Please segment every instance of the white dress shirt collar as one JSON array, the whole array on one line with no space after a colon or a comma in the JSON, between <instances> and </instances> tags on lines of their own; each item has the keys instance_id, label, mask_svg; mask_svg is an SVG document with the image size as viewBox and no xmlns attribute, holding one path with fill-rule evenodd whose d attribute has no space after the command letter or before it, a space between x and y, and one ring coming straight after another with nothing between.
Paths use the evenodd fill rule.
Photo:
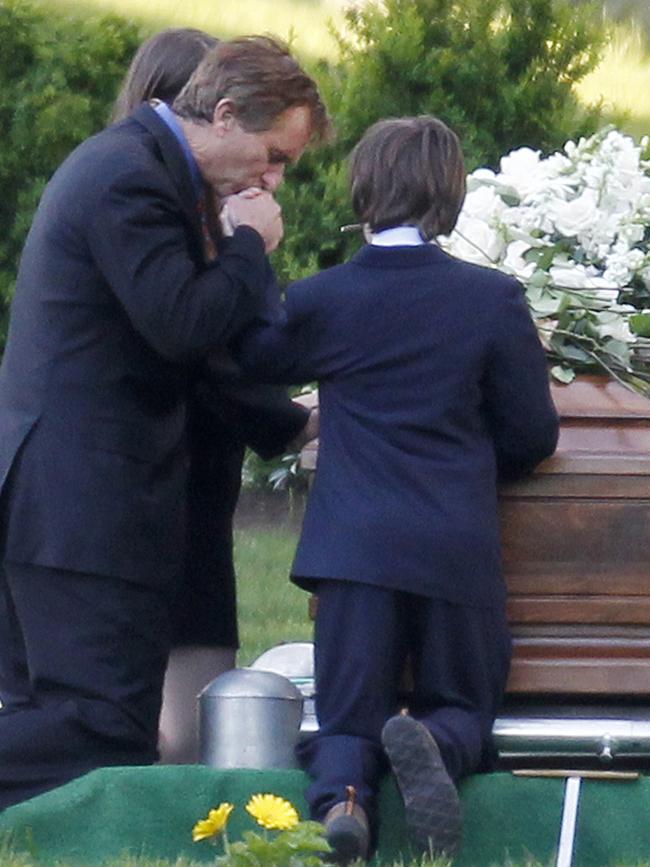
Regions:
<instances>
[{"instance_id":1,"label":"white dress shirt collar","mask_svg":"<svg viewBox=\"0 0 650 867\"><path fill-rule=\"evenodd\" d=\"M427 243L422 239L418 227L407 225L403 225L383 230L376 233L372 234L370 244L378 246L415 246Z\"/></svg>"}]
</instances>

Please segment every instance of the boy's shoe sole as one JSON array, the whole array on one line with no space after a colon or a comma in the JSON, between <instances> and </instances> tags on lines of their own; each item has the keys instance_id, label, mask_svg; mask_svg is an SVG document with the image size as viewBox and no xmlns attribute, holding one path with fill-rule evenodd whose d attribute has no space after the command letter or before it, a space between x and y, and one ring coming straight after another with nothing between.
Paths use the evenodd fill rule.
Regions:
<instances>
[{"instance_id":1,"label":"boy's shoe sole","mask_svg":"<svg viewBox=\"0 0 650 867\"><path fill-rule=\"evenodd\" d=\"M382 741L404 801L406 823L411 844L421 851L435 855L453 856L458 850L461 839L461 809L457 791L443 763L438 746L427 728L421 723L409 716L399 715L389 719L382 729Z\"/></svg>"}]
</instances>

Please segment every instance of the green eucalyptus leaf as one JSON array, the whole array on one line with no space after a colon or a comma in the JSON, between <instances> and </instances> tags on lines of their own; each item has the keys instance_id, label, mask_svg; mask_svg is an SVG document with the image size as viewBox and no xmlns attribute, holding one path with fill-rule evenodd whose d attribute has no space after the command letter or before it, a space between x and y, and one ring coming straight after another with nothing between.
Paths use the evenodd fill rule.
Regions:
<instances>
[{"instance_id":1,"label":"green eucalyptus leaf","mask_svg":"<svg viewBox=\"0 0 650 867\"><path fill-rule=\"evenodd\" d=\"M650 313L639 313L630 316L629 322L630 328L633 333L643 337L650 337Z\"/></svg>"},{"instance_id":2,"label":"green eucalyptus leaf","mask_svg":"<svg viewBox=\"0 0 650 867\"><path fill-rule=\"evenodd\" d=\"M572 297L569 293L561 292L559 295L560 304L558 310L560 314L572 307Z\"/></svg>"},{"instance_id":3,"label":"green eucalyptus leaf","mask_svg":"<svg viewBox=\"0 0 650 867\"><path fill-rule=\"evenodd\" d=\"M609 339L605 341L604 349L607 353L621 362L625 366L629 365L630 357L630 345L622 341L614 339Z\"/></svg>"},{"instance_id":4,"label":"green eucalyptus leaf","mask_svg":"<svg viewBox=\"0 0 650 867\"><path fill-rule=\"evenodd\" d=\"M560 365L556 365L551 368L550 372L554 379L563 384L569 384L574 381L576 375L575 371L571 368Z\"/></svg>"},{"instance_id":5,"label":"green eucalyptus leaf","mask_svg":"<svg viewBox=\"0 0 650 867\"><path fill-rule=\"evenodd\" d=\"M510 207L518 205L520 201L519 195L516 190L509 188L501 188L499 192L500 196L504 203Z\"/></svg>"},{"instance_id":6,"label":"green eucalyptus leaf","mask_svg":"<svg viewBox=\"0 0 650 867\"><path fill-rule=\"evenodd\" d=\"M552 316L558 314L563 308L563 296L558 293L548 291L544 291L537 300L531 301L531 305L535 311L539 316L546 317Z\"/></svg>"},{"instance_id":7,"label":"green eucalyptus leaf","mask_svg":"<svg viewBox=\"0 0 650 867\"><path fill-rule=\"evenodd\" d=\"M569 366L573 363L578 363L583 364L592 362L592 357L588 352L578 345L570 342L566 342L559 346L554 346L555 350L562 359L569 361Z\"/></svg>"},{"instance_id":8,"label":"green eucalyptus leaf","mask_svg":"<svg viewBox=\"0 0 650 867\"><path fill-rule=\"evenodd\" d=\"M558 244L549 246L537 247L529 249L523 256L524 260L528 262L534 262L540 270L546 271L551 265L555 256L558 251Z\"/></svg>"},{"instance_id":9,"label":"green eucalyptus leaf","mask_svg":"<svg viewBox=\"0 0 650 867\"><path fill-rule=\"evenodd\" d=\"M526 282L526 295L528 300L531 305L533 305L542 298L542 288L531 281Z\"/></svg>"},{"instance_id":10,"label":"green eucalyptus leaf","mask_svg":"<svg viewBox=\"0 0 650 867\"><path fill-rule=\"evenodd\" d=\"M538 268L532 275L527 282L527 286L543 288L547 286L550 281L550 277L545 271Z\"/></svg>"},{"instance_id":11,"label":"green eucalyptus leaf","mask_svg":"<svg viewBox=\"0 0 650 867\"><path fill-rule=\"evenodd\" d=\"M646 397L650 398L650 383L638 377L630 374L627 380L631 386Z\"/></svg>"}]
</instances>

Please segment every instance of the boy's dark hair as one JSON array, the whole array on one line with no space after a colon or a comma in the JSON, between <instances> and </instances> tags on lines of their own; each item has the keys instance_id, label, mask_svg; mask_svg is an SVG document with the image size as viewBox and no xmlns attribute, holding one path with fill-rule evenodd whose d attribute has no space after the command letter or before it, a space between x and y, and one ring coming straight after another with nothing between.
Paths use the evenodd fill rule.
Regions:
<instances>
[{"instance_id":1,"label":"boy's dark hair","mask_svg":"<svg viewBox=\"0 0 650 867\"><path fill-rule=\"evenodd\" d=\"M173 104L173 110L180 116L194 122L212 122L215 108L221 99L231 99L237 120L247 132L256 132L270 129L281 114L289 108L304 106L310 110L313 134L316 139L326 139L330 133L331 123L315 83L304 71L292 56L284 43L267 36L249 36L221 43L209 51Z\"/></svg>"},{"instance_id":2,"label":"boy's dark hair","mask_svg":"<svg viewBox=\"0 0 650 867\"><path fill-rule=\"evenodd\" d=\"M458 137L443 122L431 115L379 121L368 129L351 153L349 173L353 208L360 220L374 232L404 224L416 225L425 241L438 235L450 233L456 222L463 203L466 187L464 160Z\"/></svg>"},{"instance_id":3,"label":"boy's dark hair","mask_svg":"<svg viewBox=\"0 0 650 867\"><path fill-rule=\"evenodd\" d=\"M216 45L219 40L209 34L195 28L169 28L154 35L141 44L132 61L112 111L111 119L115 122L129 115L143 102L156 98L170 105L182 89L208 50Z\"/></svg>"}]
</instances>

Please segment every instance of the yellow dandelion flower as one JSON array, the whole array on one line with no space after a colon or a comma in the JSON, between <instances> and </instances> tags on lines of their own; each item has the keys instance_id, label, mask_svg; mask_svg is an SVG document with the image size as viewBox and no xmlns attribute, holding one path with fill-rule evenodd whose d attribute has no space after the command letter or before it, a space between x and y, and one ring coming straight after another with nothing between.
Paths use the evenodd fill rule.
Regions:
<instances>
[{"instance_id":1,"label":"yellow dandelion flower","mask_svg":"<svg viewBox=\"0 0 650 867\"><path fill-rule=\"evenodd\" d=\"M193 842L196 842L213 837L220 833L225 827L228 821L230 814L234 808L233 804L227 802L223 802L216 808L210 810L206 819L200 820L193 826L192 835Z\"/></svg>"},{"instance_id":2,"label":"yellow dandelion flower","mask_svg":"<svg viewBox=\"0 0 650 867\"><path fill-rule=\"evenodd\" d=\"M252 796L245 809L257 822L261 826L269 830L288 830L296 826L300 820L297 811L289 801L272 794L257 794Z\"/></svg>"}]
</instances>

